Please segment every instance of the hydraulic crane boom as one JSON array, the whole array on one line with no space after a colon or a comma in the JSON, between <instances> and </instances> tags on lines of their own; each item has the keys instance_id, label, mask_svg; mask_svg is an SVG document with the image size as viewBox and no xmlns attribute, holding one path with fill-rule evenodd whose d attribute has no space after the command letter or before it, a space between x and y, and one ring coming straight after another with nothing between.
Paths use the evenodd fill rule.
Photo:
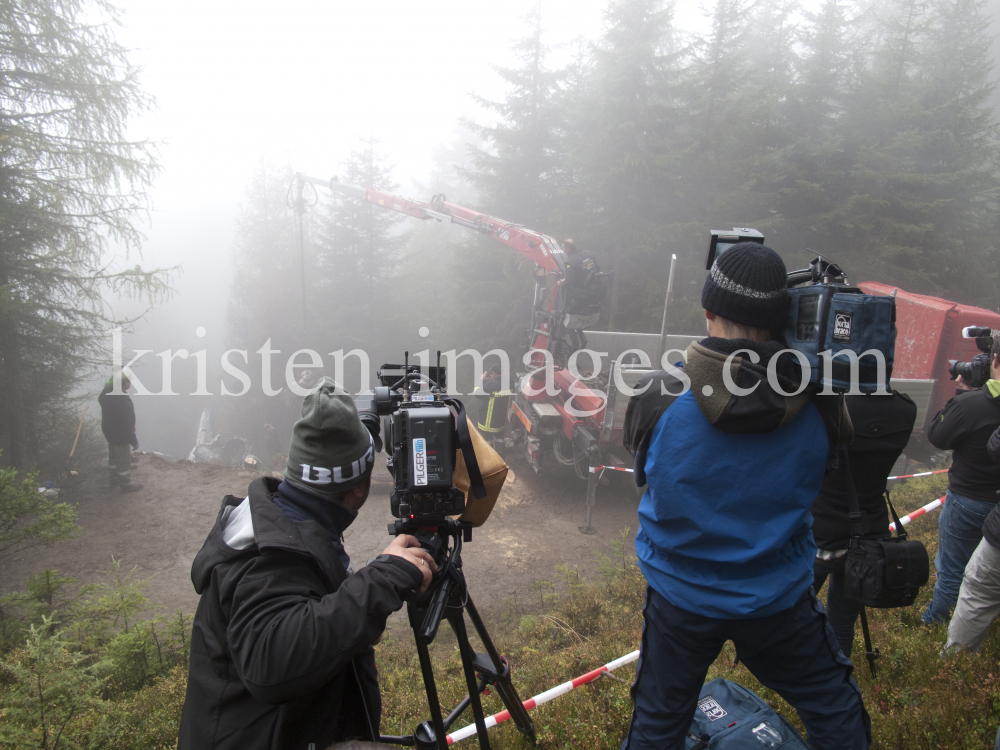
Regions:
<instances>
[{"instance_id":1,"label":"hydraulic crane boom","mask_svg":"<svg viewBox=\"0 0 1000 750\"><path fill-rule=\"evenodd\" d=\"M444 200L433 200L429 203L407 199L391 193L341 182L334 178L325 180L298 173L296 178L305 182L325 187L332 191L358 198L382 207L399 212L418 219L431 219L453 223L492 236L551 273L561 278L565 272L565 256L557 242L551 237L520 226Z\"/></svg>"},{"instance_id":2,"label":"hydraulic crane boom","mask_svg":"<svg viewBox=\"0 0 1000 750\"><path fill-rule=\"evenodd\" d=\"M306 183L323 187L417 219L453 223L493 237L535 263L536 273L532 320L528 330L527 345L532 351L532 366L542 366L545 360L542 351L551 351L557 366L563 365L570 354L582 345L579 332L586 324L596 322L598 315L579 316L567 315L566 304L562 291L566 282L566 257L560 246L552 237L445 200L443 196L436 196L429 202L416 201L383 191L342 182L335 177L328 180L297 173L295 179L301 188ZM551 285L544 284L545 275L551 276Z\"/></svg>"}]
</instances>

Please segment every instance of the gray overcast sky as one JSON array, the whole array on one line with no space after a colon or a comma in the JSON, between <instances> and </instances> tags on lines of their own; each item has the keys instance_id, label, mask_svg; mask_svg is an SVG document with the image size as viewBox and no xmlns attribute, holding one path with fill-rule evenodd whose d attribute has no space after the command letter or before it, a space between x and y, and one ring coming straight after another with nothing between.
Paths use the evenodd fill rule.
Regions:
<instances>
[{"instance_id":1,"label":"gray overcast sky","mask_svg":"<svg viewBox=\"0 0 1000 750\"><path fill-rule=\"evenodd\" d=\"M133 50L132 60L143 67L142 85L157 101L157 109L132 123L131 135L159 142L162 171L151 190L154 212L143 254L146 265L184 265L177 287L183 298L224 305L228 290L226 267L231 253L233 218L253 170L263 160L322 177L332 176L360 137L375 136L405 192L430 175L434 150L451 139L462 115L481 121L488 116L471 101L470 93L501 100L505 88L492 67L516 64L510 47L529 32L525 19L538 0L332 1L117 0L124 12L118 40ZM543 28L556 65L570 58L575 39L595 40L602 34L605 0L542 0ZM698 2L679 2L678 23L688 28L705 21Z\"/></svg>"}]
</instances>

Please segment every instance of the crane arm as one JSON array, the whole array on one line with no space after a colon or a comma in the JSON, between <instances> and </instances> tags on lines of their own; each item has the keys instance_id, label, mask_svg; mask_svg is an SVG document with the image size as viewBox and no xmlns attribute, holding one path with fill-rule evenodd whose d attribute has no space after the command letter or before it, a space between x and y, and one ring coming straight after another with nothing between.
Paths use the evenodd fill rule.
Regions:
<instances>
[{"instance_id":1,"label":"crane arm","mask_svg":"<svg viewBox=\"0 0 1000 750\"><path fill-rule=\"evenodd\" d=\"M565 271L564 254L556 241L551 237L459 205L442 200L429 203L407 199L391 193L341 182L334 178L326 180L297 173L296 178L301 181L328 188L332 191L360 199L414 218L425 220L430 219L453 223L493 237L561 279Z\"/></svg>"}]
</instances>

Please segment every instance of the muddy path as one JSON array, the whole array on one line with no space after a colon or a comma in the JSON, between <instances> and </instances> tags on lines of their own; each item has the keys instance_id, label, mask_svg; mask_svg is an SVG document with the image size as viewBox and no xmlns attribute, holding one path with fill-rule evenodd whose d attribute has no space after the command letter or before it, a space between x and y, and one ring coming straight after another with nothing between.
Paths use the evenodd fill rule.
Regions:
<instances>
[{"instance_id":1,"label":"muddy path","mask_svg":"<svg viewBox=\"0 0 1000 750\"><path fill-rule=\"evenodd\" d=\"M136 454L134 476L144 489L127 495L107 487L106 468L83 469L75 486L62 488L59 499L77 506L82 533L51 548L31 548L0 566L0 595L23 587L25 579L49 566L84 583L104 582L113 556L147 582L145 591L154 612L194 611L198 601L189 579L190 564L214 522L223 495L245 496L247 486L257 475L248 471L204 464L171 463L151 454ZM577 566L583 578L596 578L600 567L595 554L613 555L612 542L620 540L622 530L630 527L629 550L637 523L638 497L622 474L599 488L593 524L598 533L584 536L578 529L585 517L585 484L571 474L538 476L515 458L511 460L515 481L508 481L488 522L473 533L473 541L463 549L464 567L473 597L484 612L514 601L518 609L531 608L541 594L532 584L539 580L558 582L557 565ZM346 548L357 566L381 552L390 540L385 527L392 518L389 508L390 477L381 458L374 471L372 493L354 524L345 532Z\"/></svg>"}]
</instances>

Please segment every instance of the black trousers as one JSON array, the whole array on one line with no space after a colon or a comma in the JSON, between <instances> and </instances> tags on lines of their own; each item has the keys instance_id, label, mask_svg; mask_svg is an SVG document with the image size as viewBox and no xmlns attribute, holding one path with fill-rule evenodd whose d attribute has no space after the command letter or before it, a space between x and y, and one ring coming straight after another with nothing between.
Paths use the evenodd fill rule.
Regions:
<instances>
[{"instance_id":1,"label":"black trousers","mask_svg":"<svg viewBox=\"0 0 1000 750\"><path fill-rule=\"evenodd\" d=\"M728 639L734 642L738 657L763 684L777 692L796 709L808 733L809 747L819 750L866 750L870 744L870 719L864 707L860 690L852 677L853 665L842 653L821 606L811 589L803 595L793 607L766 617L739 619L716 619L690 613L674 606L650 587L643 610L644 622L639 663L632 693L635 706L629 731L620 750L682 750L695 712L698 695L710 667Z\"/></svg>"}]
</instances>

